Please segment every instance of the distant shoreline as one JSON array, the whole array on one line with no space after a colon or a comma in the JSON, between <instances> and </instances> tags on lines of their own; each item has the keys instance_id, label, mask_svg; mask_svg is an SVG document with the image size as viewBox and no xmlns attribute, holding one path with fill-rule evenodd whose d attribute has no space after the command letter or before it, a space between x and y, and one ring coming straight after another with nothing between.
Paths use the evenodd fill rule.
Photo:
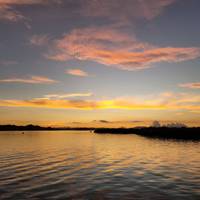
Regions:
<instances>
[{"instance_id":1,"label":"distant shoreline","mask_svg":"<svg viewBox=\"0 0 200 200\"><path fill-rule=\"evenodd\" d=\"M32 124L30 125L21 126L13 125L0 125L0 131L57 131L61 130L59 131L66 130L77 130L84 131L89 130L93 130L96 128L80 127L74 127L76 128L72 127L44 127L36 125L32 125Z\"/></svg>"},{"instance_id":2,"label":"distant shoreline","mask_svg":"<svg viewBox=\"0 0 200 200\"><path fill-rule=\"evenodd\" d=\"M98 134L134 134L142 136L154 138L169 139L191 140L200 140L200 127L192 128L186 127L188 128L177 128L161 127L157 128L151 127L145 127L141 128L101 128L95 129L95 131L94 132Z\"/></svg>"},{"instance_id":3,"label":"distant shoreline","mask_svg":"<svg viewBox=\"0 0 200 200\"><path fill-rule=\"evenodd\" d=\"M147 137L165 139L170 139L191 140L200 140L200 127L187 127L181 128L161 127L157 127L159 128L153 127L145 127L125 128L104 128L84 127L44 127L36 125L16 126L18 125L0 125L0 132L3 131L55 131L68 131L72 130L83 131L92 131L93 133L100 134L134 134Z\"/></svg>"}]
</instances>

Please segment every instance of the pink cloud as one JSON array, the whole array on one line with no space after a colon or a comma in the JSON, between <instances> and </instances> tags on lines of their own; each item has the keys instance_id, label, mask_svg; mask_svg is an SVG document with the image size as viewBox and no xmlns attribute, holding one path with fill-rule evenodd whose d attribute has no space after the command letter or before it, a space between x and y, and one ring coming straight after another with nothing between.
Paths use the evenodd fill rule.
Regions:
<instances>
[{"instance_id":1,"label":"pink cloud","mask_svg":"<svg viewBox=\"0 0 200 200\"><path fill-rule=\"evenodd\" d=\"M179 84L180 87L192 89L200 89L200 82L193 82L191 83L187 83Z\"/></svg>"},{"instance_id":2,"label":"pink cloud","mask_svg":"<svg viewBox=\"0 0 200 200\"><path fill-rule=\"evenodd\" d=\"M149 20L154 18L162 13L165 8L171 5L177 1L175 0L126 0L126 2L123 1L125 0L106 0L96 1L86 0L82 7L82 11L84 15L88 16L109 18L113 20L127 22L129 22L136 19L145 19Z\"/></svg>"},{"instance_id":3,"label":"pink cloud","mask_svg":"<svg viewBox=\"0 0 200 200\"><path fill-rule=\"evenodd\" d=\"M70 70L66 70L66 74L67 74L75 76L78 76L85 77L90 75L86 72L82 70L78 69L68 69Z\"/></svg>"},{"instance_id":4,"label":"pink cloud","mask_svg":"<svg viewBox=\"0 0 200 200\"><path fill-rule=\"evenodd\" d=\"M185 61L194 59L200 57L200 48L192 47L182 48L184 47L159 47L137 40L135 36L122 33L117 30L113 28L103 27L91 27L89 28L76 29L67 34L62 38L55 41L54 46L52 52L46 56L50 59L60 61L66 61L71 59L86 60L94 61L105 65L110 66L121 69L128 70L138 70L151 67L152 63L167 62L172 63Z\"/></svg>"},{"instance_id":5,"label":"pink cloud","mask_svg":"<svg viewBox=\"0 0 200 200\"><path fill-rule=\"evenodd\" d=\"M26 19L26 17L21 13L14 8L13 8L14 6L31 5L35 5L40 4L44 5L53 2L58 3L61 1L57 0L58 1L54 0L0 0L0 20L6 20L10 21L15 22Z\"/></svg>"},{"instance_id":6,"label":"pink cloud","mask_svg":"<svg viewBox=\"0 0 200 200\"><path fill-rule=\"evenodd\" d=\"M76 5L73 12L81 14L81 16L90 17L96 17L107 18L113 21L126 23L132 21L136 19L148 19L146 20L152 19L161 14L165 8L173 4L177 0L126 0L126 3L124 3L124 0L102 0L98 1L94 0L76 0ZM8 20L14 22L25 19L26 18L23 14L18 11L13 7L24 5L38 5L36 4L46 5L50 3L67 3L67 5L71 3L71 1L57 0L0 0L0 19Z\"/></svg>"},{"instance_id":7,"label":"pink cloud","mask_svg":"<svg viewBox=\"0 0 200 200\"><path fill-rule=\"evenodd\" d=\"M1 5L0 3L0 20L6 20L14 22L21 20L25 18L21 13L13 9L12 8L12 7L5 5Z\"/></svg>"},{"instance_id":8,"label":"pink cloud","mask_svg":"<svg viewBox=\"0 0 200 200\"><path fill-rule=\"evenodd\" d=\"M13 78L5 79L1 79L0 82L7 83L20 83L35 84L50 84L58 82L54 80L47 77L41 76L32 76L28 79L24 78Z\"/></svg>"}]
</instances>

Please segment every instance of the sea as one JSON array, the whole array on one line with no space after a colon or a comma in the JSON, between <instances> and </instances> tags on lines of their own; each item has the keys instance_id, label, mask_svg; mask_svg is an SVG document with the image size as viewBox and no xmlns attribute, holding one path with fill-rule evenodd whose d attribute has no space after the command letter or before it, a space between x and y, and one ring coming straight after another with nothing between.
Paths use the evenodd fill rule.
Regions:
<instances>
[{"instance_id":1,"label":"sea","mask_svg":"<svg viewBox=\"0 0 200 200\"><path fill-rule=\"evenodd\" d=\"M88 131L26 131L23 133L18 131L12 132L0 132L0 200L64 200L68 199L79 200L122 199L141 200L200 200L200 142L153 139L132 134L130 135L98 134Z\"/></svg>"}]
</instances>

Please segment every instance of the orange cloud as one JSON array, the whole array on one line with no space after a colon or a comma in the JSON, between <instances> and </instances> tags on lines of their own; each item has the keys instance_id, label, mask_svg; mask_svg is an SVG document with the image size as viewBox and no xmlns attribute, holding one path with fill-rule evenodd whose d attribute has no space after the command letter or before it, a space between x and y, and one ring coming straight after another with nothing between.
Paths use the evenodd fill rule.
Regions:
<instances>
[{"instance_id":1,"label":"orange cloud","mask_svg":"<svg viewBox=\"0 0 200 200\"><path fill-rule=\"evenodd\" d=\"M200 95L188 94L183 94L167 93L169 94L164 93L156 96L142 98L134 97L123 97L114 99L98 100L75 100L53 99L41 98L37 99L23 100L0 100L0 106L19 107L33 107L42 108L63 109L75 109L84 110L107 109L116 109L139 110L183 110L195 112L200 111L200 104L199 106L200 99Z\"/></svg>"},{"instance_id":2,"label":"orange cloud","mask_svg":"<svg viewBox=\"0 0 200 200\"><path fill-rule=\"evenodd\" d=\"M54 49L54 53L47 56L50 59L60 61L66 61L72 59L85 60L89 60L93 61L109 66L125 70L139 70L151 67L151 64L161 62L170 62L168 63L180 62L194 59L200 57L200 48L192 47L188 48L168 47L157 47L153 45L146 43L138 41L135 37L118 31L112 28L104 27L99 28L95 27L90 28L76 29L71 32L60 39L55 41Z\"/></svg>"},{"instance_id":3,"label":"orange cloud","mask_svg":"<svg viewBox=\"0 0 200 200\"><path fill-rule=\"evenodd\" d=\"M82 70L78 69L68 69L70 70L66 70L66 74L67 74L75 76L78 76L85 77L90 75L86 72Z\"/></svg>"},{"instance_id":4,"label":"orange cloud","mask_svg":"<svg viewBox=\"0 0 200 200\"><path fill-rule=\"evenodd\" d=\"M193 83L189 83L179 84L180 87L192 89L200 89L200 82L191 82Z\"/></svg>"},{"instance_id":5,"label":"orange cloud","mask_svg":"<svg viewBox=\"0 0 200 200\"><path fill-rule=\"evenodd\" d=\"M32 76L28 79L20 78L14 78L4 79L0 80L0 82L7 83L21 83L36 84L50 84L58 82L54 80L47 77L41 76Z\"/></svg>"}]
</instances>

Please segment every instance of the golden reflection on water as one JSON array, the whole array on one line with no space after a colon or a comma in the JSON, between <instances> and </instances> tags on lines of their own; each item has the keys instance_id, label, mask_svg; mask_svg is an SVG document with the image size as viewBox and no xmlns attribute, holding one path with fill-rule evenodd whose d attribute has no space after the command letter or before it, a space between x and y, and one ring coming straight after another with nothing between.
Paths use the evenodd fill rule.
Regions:
<instances>
[{"instance_id":1,"label":"golden reflection on water","mask_svg":"<svg viewBox=\"0 0 200 200\"><path fill-rule=\"evenodd\" d=\"M164 197L186 199L192 196L193 199L200 197L200 188L198 183L200 182L200 151L198 142L184 142L150 139L134 135L108 135L104 134L100 135L88 132L70 131L50 132L25 132L25 135L18 132L6 132L0 133L0 176L1 199L12 199L18 192L24 198L48 198L51 193L51 198L62 199L62 198L87 199L89 195L95 196L103 193L103 197L112 199L120 195L123 197L132 198L133 194L141 199L145 199L149 194L153 198L158 199Z\"/></svg>"}]
</instances>

